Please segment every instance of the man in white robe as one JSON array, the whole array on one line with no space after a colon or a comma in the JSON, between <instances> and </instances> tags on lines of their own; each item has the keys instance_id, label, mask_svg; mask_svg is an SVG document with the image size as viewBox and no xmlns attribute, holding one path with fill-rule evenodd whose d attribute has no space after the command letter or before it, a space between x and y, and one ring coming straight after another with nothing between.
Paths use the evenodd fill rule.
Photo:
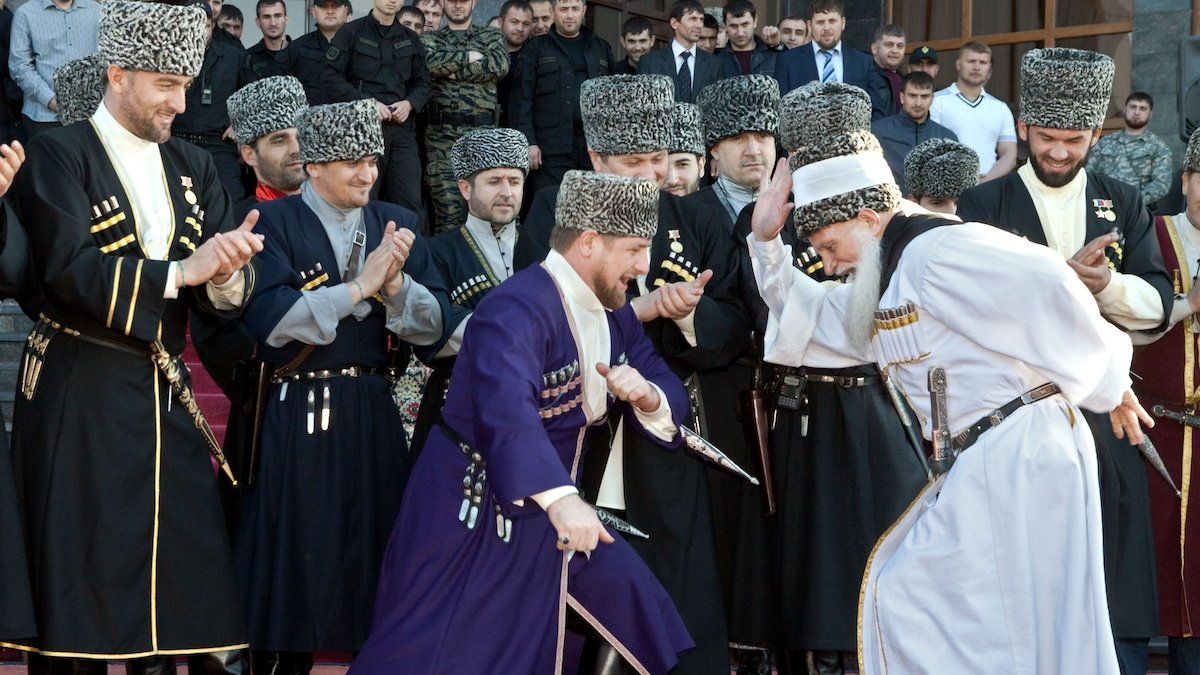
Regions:
<instances>
[{"instance_id":1,"label":"man in white robe","mask_svg":"<svg viewBox=\"0 0 1200 675\"><path fill-rule=\"evenodd\" d=\"M1091 434L1078 409L1111 412L1115 432L1133 442L1142 439L1138 419L1151 423L1129 388L1130 339L1102 318L1092 297L1071 269L1053 252L990 226L947 220L901 200L877 141L866 129L846 128L833 113L824 120L793 121L804 138L790 160L791 176L781 163L756 205L749 243L757 283L770 312L765 339L767 361L790 366L839 367L875 362L894 380L918 416L926 439L936 431L927 386L930 368L941 367L947 372L947 426L960 453L948 471L938 475L876 546L864 578L860 615L859 667L863 673L1118 673L1105 596L1095 452ZM852 274L852 283L829 289L792 267L792 251L777 238L791 211L788 193L794 193L796 233L810 241L831 274ZM844 85L808 84L812 96L828 95Z\"/></svg>"}]
</instances>

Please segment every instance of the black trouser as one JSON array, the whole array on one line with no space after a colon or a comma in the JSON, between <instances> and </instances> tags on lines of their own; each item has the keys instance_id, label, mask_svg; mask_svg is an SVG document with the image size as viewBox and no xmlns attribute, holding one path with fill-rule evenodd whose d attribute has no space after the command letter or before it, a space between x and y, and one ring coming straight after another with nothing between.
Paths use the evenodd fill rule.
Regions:
<instances>
[{"instance_id":1,"label":"black trouser","mask_svg":"<svg viewBox=\"0 0 1200 675\"><path fill-rule=\"evenodd\" d=\"M188 675L250 675L250 662L248 650L237 650L187 655ZM28 660L28 675L106 675L108 661L97 659L62 658L30 654ZM175 656L153 656L125 661L127 675L174 675L176 671Z\"/></svg>"},{"instance_id":2,"label":"black trouser","mask_svg":"<svg viewBox=\"0 0 1200 675\"><path fill-rule=\"evenodd\" d=\"M581 131L575 136L573 152L564 154L543 154L540 168L532 174L533 191L536 192L546 187L560 185L566 172L574 169L591 170L592 166L587 150L586 142Z\"/></svg>"},{"instance_id":3,"label":"black trouser","mask_svg":"<svg viewBox=\"0 0 1200 675\"><path fill-rule=\"evenodd\" d=\"M241 175L240 159L235 143L231 141L218 140L184 134L178 134L181 139L189 141L208 152L212 157L221 183L234 204L244 199L246 195L245 188Z\"/></svg>"},{"instance_id":4,"label":"black trouser","mask_svg":"<svg viewBox=\"0 0 1200 675\"><path fill-rule=\"evenodd\" d=\"M254 671L255 675L305 675L311 671L313 666L313 654L305 652L275 652L253 651L253 657Z\"/></svg>"},{"instance_id":5,"label":"black trouser","mask_svg":"<svg viewBox=\"0 0 1200 675\"><path fill-rule=\"evenodd\" d=\"M46 122L35 121L26 115L22 115L22 121L28 137L31 138L39 133L60 127L60 123L56 121Z\"/></svg>"},{"instance_id":6,"label":"black trouser","mask_svg":"<svg viewBox=\"0 0 1200 675\"><path fill-rule=\"evenodd\" d=\"M379 175L375 186L372 191L372 197L399 205L414 211L424 224L426 219L421 196L423 174L416 141L414 117L410 115L409 119L403 124L387 122L383 123L384 156L379 159Z\"/></svg>"}]
</instances>

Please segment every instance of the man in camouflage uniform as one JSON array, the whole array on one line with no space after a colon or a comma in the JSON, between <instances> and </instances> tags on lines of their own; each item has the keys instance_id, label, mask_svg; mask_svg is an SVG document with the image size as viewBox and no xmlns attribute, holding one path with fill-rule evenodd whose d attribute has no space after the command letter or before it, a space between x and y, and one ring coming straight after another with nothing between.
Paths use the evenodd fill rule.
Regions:
<instances>
[{"instance_id":1,"label":"man in camouflage uniform","mask_svg":"<svg viewBox=\"0 0 1200 675\"><path fill-rule=\"evenodd\" d=\"M476 0L446 0L444 4L448 26L422 36L432 86L425 143L427 157L426 175L433 206L433 231L439 233L459 226L466 219L466 205L459 193L450 158L451 149L457 139L475 129L495 126L497 118L497 84L508 72L509 60L504 34L497 28L471 25L471 17Z\"/></svg>"},{"instance_id":2,"label":"man in camouflage uniform","mask_svg":"<svg viewBox=\"0 0 1200 675\"><path fill-rule=\"evenodd\" d=\"M1152 116L1153 100L1149 94L1142 92L1133 92L1127 98L1123 112L1125 126L1122 131L1105 136L1093 148L1087 169L1118 179L1140 189L1145 204L1150 205L1167 195L1173 180L1172 168L1173 158L1170 148L1157 136L1146 128Z\"/></svg>"}]
</instances>

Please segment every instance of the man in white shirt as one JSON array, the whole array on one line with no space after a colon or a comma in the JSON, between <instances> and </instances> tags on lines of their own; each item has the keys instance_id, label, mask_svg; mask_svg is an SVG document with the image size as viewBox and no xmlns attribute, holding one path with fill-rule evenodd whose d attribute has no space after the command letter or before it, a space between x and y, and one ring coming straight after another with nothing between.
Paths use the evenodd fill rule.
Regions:
<instances>
[{"instance_id":1,"label":"man in white shirt","mask_svg":"<svg viewBox=\"0 0 1200 675\"><path fill-rule=\"evenodd\" d=\"M248 262L262 247L253 211L237 229L210 156L190 144L171 138L171 122L183 109L186 90L201 69L205 44L205 12L195 7L118 1L107 4L99 30L99 50L108 64L106 93L90 124L76 124L38 134L18 183L20 219L38 226L27 229L42 316L32 332L14 418L13 450L32 574L38 636L12 645L31 653L35 668L73 667L72 672L105 672L107 659L127 660L130 673L173 667L176 654L188 654L189 672L246 672L244 620L210 456L223 457L178 373L190 311L236 316L253 292L255 274ZM55 663L63 653L76 663Z\"/></svg>"},{"instance_id":2,"label":"man in white shirt","mask_svg":"<svg viewBox=\"0 0 1200 675\"><path fill-rule=\"evenodd\" d=\"M697 46L702 34L705 13L702 5L696 0L676 0L670 10L670 25L675 35L669 46L643 56L638 65L638 74L668 75L675 83L675 97L677 101L692 103L701 89L721 78L721 63L719 59Z\"/></svg>"},{"instance_id":3,"label":"man in white shirt","mask_svg":"<svg viewBox=\"0 0 1200 675\"><path fill-rule=\"evenodd\" d=\"M963 46L956 61L958 77L955 83L937 93L930 109L930 119L952 130L961 142L975 150L980 159L981 183L1010 173L1017 165L1017 140L1012 114L1007 105L986 92L984 86L990 78L992 70L991 48L983 43L973 42Z\"/></svg>"}]
</instances>

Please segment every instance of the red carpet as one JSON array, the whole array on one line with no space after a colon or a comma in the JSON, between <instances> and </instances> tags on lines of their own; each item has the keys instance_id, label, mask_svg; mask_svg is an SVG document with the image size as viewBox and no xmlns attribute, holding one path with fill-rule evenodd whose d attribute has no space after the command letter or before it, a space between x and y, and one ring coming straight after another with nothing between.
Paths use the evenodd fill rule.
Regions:
<instances>
[{"instance_id":1,"label":"red carpet","mask_svg":"<svg viewBox=\"0 0 1200 675\"><path fill-rule=\"evenodd\" d=\"M219 441L223 443L230 410L230 403L218 386L205 370L191 342L189 333L182 358L190 370L193 392L200 408Z\"/></svg>"}]
</instances>

